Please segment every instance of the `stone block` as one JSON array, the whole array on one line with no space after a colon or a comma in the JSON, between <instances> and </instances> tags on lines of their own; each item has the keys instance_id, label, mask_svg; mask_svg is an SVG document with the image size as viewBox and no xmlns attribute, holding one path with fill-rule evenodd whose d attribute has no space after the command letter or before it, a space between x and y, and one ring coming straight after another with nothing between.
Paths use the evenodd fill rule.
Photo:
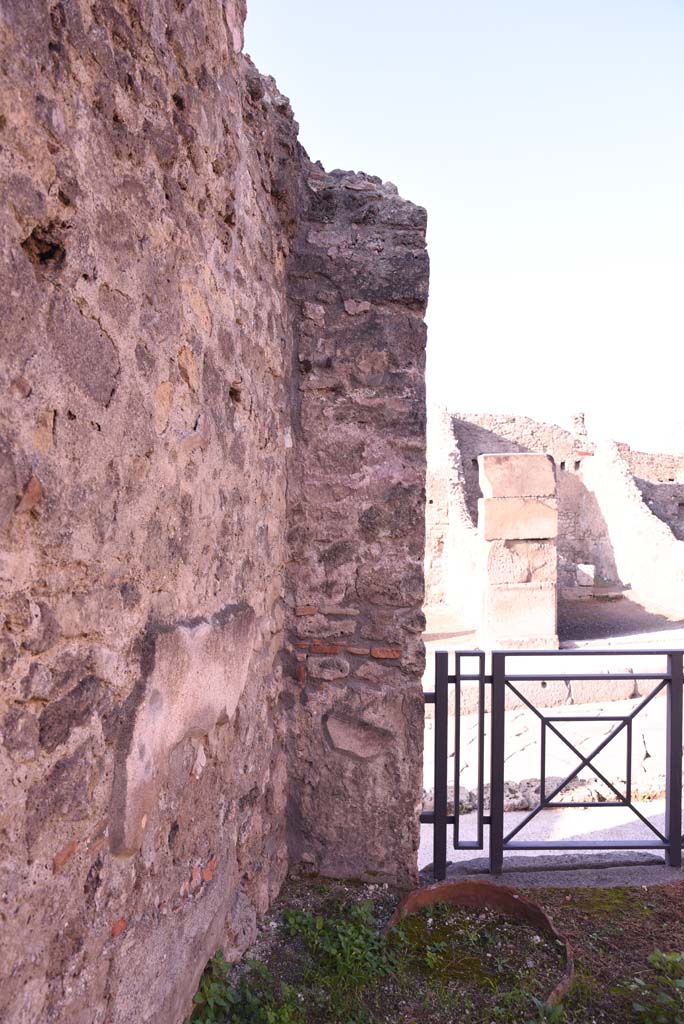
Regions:
<instances>
[{"instance_id":1,"label":"stone block","mask_svg":"<svg viewBox=\"0 0 684 1024\"><path fill-rule=\"evenodd\" d=\"M359 760L365 761L376 757L393 744L393 734L388 730L353 716L341 713L334 713L324 717L324 730L332 748Z\"/></svg>"},{"instance_id":2,"label":"stone block","mask_svg":"<svg viewBox=\"0 0 684 1024\"><path fill-rule=\"evenodd\" d=\"M350 669L349 663L343 657L329 656L321 657L309 657L308 662L308 666L309 674L314 678L330 681L335 679L344 678L349 675Z\"/></svg>"},{"instance_id":3,"label":"stone block","mask_svg":"<svg viewBox=\"0 0 684 1024\"><path fill-rule=\"evenodd\" d=\"M555 583L557 576L557 558L556 545L551 541L515 540L494 540L487 546L487 581L492 585L515 583L546 582Z\"/></svg>"},{"instance_id":4,"label":"stone block","mask_svg":"<svg viewBox=\"0 0 684 1024\"><path fill-rule=\"evenodd\" d=\"M533 453L509 453L505 454L482 454L478 459L480 487L485 498L521 497L553 497L556 492L555 472L553 459L549 455Z\"/></svg>"},{"instance_id":5,"label":"stone block","mask_svg":"<svg viewBox=\"0 0 684 1024\"><path fill-rule=\"evenodd\" d=\"M540 498L530 497L500 497L498 498L483 498L478 501L480 533L484 540L489 541L501 539L519 540L530 539L553 539L557 537L558 529L558 512L556 499L551 497Z\"/></svg>"},{"instance_id":6,"label":"stone block","mask_svg":"<svg viewBox=\"0 0 684 1024\"><path fill-rule=\"evenodd\" d=\"M537 584L514 584L489 587L485 593L484 600L483 632L491 638L529 638L554 637L556 633L556 587L548 582Z\"/></svg>"},{"instance_id":7,"label":"stone block","mask_svg":"<svg viewBox=\"0 0 684 1024\"><path fill-rule=\"evenodd\" d=\"M538 681L518 682L514 683L515 689L521 696L525 698L536 708L550 708L564 706L570 702L570 692L567 683L563 680ZM516 710L527 706L510 687L506 687L505 702L505 710Z\"/></svg>"},{"instance_id":8,"label":"stone block","mask_svg":"<svg viewBox=\"0 0 684 1024\"><path fill-rule=\"evenodd\" d=\"M574 705L630 699L637 695L637 680L611 680L605 677L592 680L571 680L570 685L572 697Z\"/></svg>"},{"instance_id":9,"label":"stone block","mask_svg":"<svg viewBox=\"0 0 684 1024\"><path fill-rule=\"evenodd\" d=\"M583 587L593 587L595 583L596 566L592 564L578 564L576 568L576 581L578 586Z\"/></svg>"},{"instance_id":10,"label":"stone block","mask_svg":"<svg viewBox=\"0 0 684 1024\"><path fill-rule=\"evenodd\" d=\"M477 634L477 643L481 650L512 650L551 651L559 648L559 639L557 634L553 634L529 636L489 634L481 630Z\"/></svg>"},{"instance_id":11,"label":"stone block","mask_svg":"<svg viewBox=\"0 0 684 1024\"><path fill-rule=\"evenodd\" d=\"M656 689L659 684L659 680L638 679L637 677L636 682L635 693L637 697L644 697L649 695ZM660 695L655 699L664 699L665 695L665 691L662 691Z\"/></svg>"}]
</instances>

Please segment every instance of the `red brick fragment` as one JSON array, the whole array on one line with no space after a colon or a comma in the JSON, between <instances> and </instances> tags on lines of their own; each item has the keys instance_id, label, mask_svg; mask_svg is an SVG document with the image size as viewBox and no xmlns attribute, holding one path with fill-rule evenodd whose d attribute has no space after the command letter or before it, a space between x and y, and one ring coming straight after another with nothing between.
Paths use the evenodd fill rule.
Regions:
<instances>
[{"instance_id":1,"label":"red brick fragment","mask_svg":"<svg viewBox=\"0 0 684 1024\"><path fill-rule=\"evenodd\" d=\"M339 645L326 645L315 643L311 650L311 654L322 655L332 655L340 653L341 649Z\"/></svg>"},{"instance_id":2,"label":"red brick fragment","mask_svg":"<svg viewBox=\"0 0 684 1024\"><path fill-rule=\"evenodd\" d=\"M78 842L75 840L69 843L58 852L53 859L53 873L56 874L60 872L63 867L74 854L78 846Z\"/></svg>"},{"instance_id":3,"label":"red brick fragment","mask_svg":"<svg viewBox=\"0 0 684 1024\"><path fill-rule=\"evenodd\" d=\"M316 614L317 610L317 606L306 605L304 606L299 606L295 608L295 614L298 616L308 616Z\"/></svg>"},{"instance_id":4,"label":"red brick fragment","mask_svg":"<svg viewBox=\"0 0 684 1024\"><path fill-rule=\"evenodd\" d=\"M298 649L308 649L311 645L311 641L296 641L293 646Z\"/></svg>"},{"instance_id":5,"label":"red brick fragment","mask_svg":"<svg viewBox=\"0 0 684 1024\"><path fill-rule=\"evenodd\" d=\"M202 877L203 881L208 883L212 880L217 861L216 855L213 855L210 859L205 867L202 872Z\"/></svg>"},{"instance_id":6,"label":"red brick fragment","mask_svg":"<svg viewBox=\"0 0 684 1024\"><path fill-rule=\"evenodd\" d=\"M125 918L121 918L114 922L111 928L111 936L114 940L125 931L127 926L127 921Z\"/></svg>"},{"instance_id":7,"label":"red brick fragment","mask_svg":"<svg viewBox=\"0 0 684 1024\"><path fill-rule=\"evenodd\" d=\"M306 668L304 664L301 664L297 666L296 677L297 681L301 683L305 682L306 678Z\"/></svg>"},{"instance_id":8,"label":"red brick fragment","mask_svg":"<svg viewBox=\"0 0 684 1024\"><path fill-rule=\"evenodd\" d=\"M349 646L345 649L349 654L363 656L368 656L370 653L370 647L365 647Z\"/></svg>"},{"instance_id":9,"label":"red brick fragment","mask_svg":"<svg viewBox=\"0 0 684 1024\"><path fill-rule=\"evenodd\" d=\"M376 658L385 660L392 659L400 659L402 656L402 648L398 647L373 647L371 650L371 655Z\"/></svg>"}]
</instances>

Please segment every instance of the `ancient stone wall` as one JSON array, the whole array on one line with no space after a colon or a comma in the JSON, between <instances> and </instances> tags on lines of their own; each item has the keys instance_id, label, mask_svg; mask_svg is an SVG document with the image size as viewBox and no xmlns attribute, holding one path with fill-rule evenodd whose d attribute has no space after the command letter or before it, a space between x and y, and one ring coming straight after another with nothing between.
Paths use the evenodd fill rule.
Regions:
<instances>
[{"instance_id":1,"label":"ancient stone wall","mask_svg":"<svg viewBox=\"0 0 684 1024\"><path fill-rule=\"evenodd\" d=\"M298 401L295 428L297 463L289 494L291 616L290 693L291 795L290 848L292 860L325 874L395 879L402 864L405 882L414 879L419 826L416 810L421 791L422 675L424 664L422 629L425 483L424 322L428 272L425 244L426 211L401 201L394 187L363 175L324 172L311 165L303 189L301 222L291 271L298 340Z\"/></svg>"},{"instance_id":2,"label":"ancient stone wall","mask_svg":"<svg viewBox=\"0 0 684 1024\"><path fill-rule=\"evenodd\" d=\"M428 450L425 577L426 588L425 605L428 632L434 634L452 629L454 621L466 629L475 629L479 626L482 596L484 553L482 540L466 504L466 492L462 456L452 428L452 418L445 408L433 408L428 412Z\"/></svg>"},{"instance_id":3,"label":"ancient stone wall","mask_svg":"<svg viewBox=\"0 0 684 1024\"><path fill-rule=\"evenodd\" d=\"M678 540L684 540L684 455L645 453L632 450L627 444L617 444L618 449L633 476L646 504L652 513L668 525Z\"/></svg>"},{"instance_id":4,"label":"ancient stone wall","mask_svg":"<svg viewBox=\"0 0 684 1024\"><path fill-rule=\"evenodd\" d=\"M610 537L611 550L619 580L634 591L634 596L647 610L679 619L684 615L684 542L677 540L668 526L653 514L646 505L625 460L614 444L600 446L593 458L586 460L582 474L585 485L599 506Z\"/></svg>"},{"instance_id":5,"label":"ancient stone wall","mask_svg":"<svg viewBox=\"0 0 684 1024\"><path fill-rule=\"evenodd\" d=\"M426 553L428 620L453 629L478 628L469 597L477 591L478 569L453 570L451 563L453 550L473 551L481 566L483 554L472 547L472 533L477 521L477 503L481 495L477 458L484 453L543 452L552 456L556 465L558 512L558 584L564 588L578 588L584 563L595 570L595 582L629 589L649 610L679 617L682 611L679 539L680 491L684 492L684 457L633 452L625 445L602 447L600 453L588 439L582 417L577 417L572 432L523 417L488 414L452 415L453 443L449 462L429 451L428 498L431 520L435 525L428 536L433 549ZM467 506L467 519L449 512L460 502ZM433 585L433 567L440 558L438 586ZM460 594L445 585L458 580Z\"/></svg>"},{"instance_id":6,"label":"ancient stone wall","mask_svg":"<svg viewBox=\"0 0 684 1024\"><path fill-rule=\"evenodd\" d=\"M220 944L230 958L242 953L288 868L288 847L299 861L311 854L324 870L410 877L417 824L403 817L418 800L419 706L424 451L422 369L427 271L423 215L373 178L326 178L299 149L289 104L242 54L242 0L60 2L9 2L0 11L1 89L0 162L3 315L0 419L2 655L0 793L3 948L0 1018L15 1022L179 1024L207 958ZM347 671L317 648L300 667L290 642L302 634L310 642L345 637ZM376 809L384 802L386 847L366 807L370 776ZM302 750L320 763L320 779L297 759ZM288 740L287 729L311 730L310 738ZM283 673L286 608L292 611ZM293 690L289 675L301 667L306 675ZM362 828L375 829L361 848ZM310 601L311 617L295 612Z\"/></svg>"}]
</instances>

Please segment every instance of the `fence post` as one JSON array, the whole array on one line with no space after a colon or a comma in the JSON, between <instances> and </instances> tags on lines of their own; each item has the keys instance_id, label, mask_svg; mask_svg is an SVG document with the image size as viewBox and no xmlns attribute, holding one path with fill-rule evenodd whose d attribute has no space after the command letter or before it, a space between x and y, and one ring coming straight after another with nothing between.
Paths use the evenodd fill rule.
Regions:
<instances>
[{"instance_id":1,"label":"fence post","mask_svg":"<svg viewBox=\"0 0 684 1024\"><path fill-rule=\"evenodd\" d=\"M684 651L673 651L668 656L668 669L670 676L667 701L666 797L666 816L665 829L668 842L666 861L670 866L680 867L682 863L682 727L684 676Z\"/></svg>"},{"instance_id":2,"label":"fence post","mask_svg":"<svg viewBox=\"0 0 684 1024\"><path fill-rule=\"evenodd\" d=\"M490 813L490 873L501 874L503 869L503 818L504 796L504 754L505 732L505 654L501 652L492 652L491 741Z\"/></svg>"},{"instance_id":3,"label":"fence post","mask_svg":"<svg viewBox=\"0 0 684 1024\"><path fill-rule=\"evenodd\" d=\"M436 652L434 742L434 812L433 835L433 874L435 881L443 881L446 876L447 820L448 719L448 652Z\"/></svg>"}]
</instances>

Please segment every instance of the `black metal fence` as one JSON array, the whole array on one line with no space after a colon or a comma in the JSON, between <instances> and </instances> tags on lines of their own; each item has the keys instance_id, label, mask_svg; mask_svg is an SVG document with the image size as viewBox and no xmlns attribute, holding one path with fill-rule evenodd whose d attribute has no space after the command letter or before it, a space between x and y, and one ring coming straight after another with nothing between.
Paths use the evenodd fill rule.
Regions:
<instances>
[{"instance_id":1,"label":"black metal fence","mask_svg":"<svg viewBox=\"0 0 684 1024\"><path fill-rule=\"evenodd\" d=\"M604 650L580 649L576 650L494 652L491 656L491 673L487 673L485 652L455 652L453 675L449 671L449 653L439 651L435 657L435 691L425 693L425 703L434 705L434 810L421 813L421 823L433 824L433 870L435 881L446 877L449 827L454 850L484 850L484 829L488 827L490 872L501 874L505 851L554 850L663 850L667 864L680 867L682 854L682 735L684 650ZM539 802L516 826L506 833L504 818L506 699L509 692L519 707L526 707L539 722ZM664 724L666 808L664 830L659 830L632 801L633 727L636 717L665 689L667 698ZM523 840L519 833L544 809L561 807L628 807L649 832L649 838L618 840ZM537 707L521 684L533 683L546 684L557 679L568 684L575 681L644 681L653 687L628 714L554 715L553 709ZM474 684L477 711L476 746L476 838L462 839L459 800L461 760L462 684ZM626 659L666 659L666 671L581 672L567 669L569 661L579 666L584 657L610 658L624 665ZM623 731L626 737L626 776L624 792L595 765L596 757ZM586 755L558 728L558 722L615 722L610 732ZM547 742L550 735L562 741L579 760L575 769L547 792ZM610 799L558 801L559 794L588 766L610 792ZM516 658L566 659L561 672L514 672ZM449 708L451 687L454 693L454 755L449 754ZM453 756L453 812L448 807L449 762ZM489 813L485 813L487 759L489 763ZM465 660L475 663L476 671L461 671ZM485 742L487 721L490 752L486 759Z\"/></svg>"}]
</instances>

